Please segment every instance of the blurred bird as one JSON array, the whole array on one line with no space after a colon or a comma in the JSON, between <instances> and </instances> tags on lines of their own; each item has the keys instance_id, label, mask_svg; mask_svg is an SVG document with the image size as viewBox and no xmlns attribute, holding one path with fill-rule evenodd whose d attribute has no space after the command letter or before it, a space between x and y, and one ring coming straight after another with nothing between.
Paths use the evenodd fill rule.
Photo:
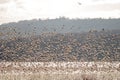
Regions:
<instances>
[{"instance_id":1,"label":"blurred bird","mask_svg":"<svg viewBox=\"0 0 120 80\"><path fill-rule=\"evenodd\" d=\"M82 3L78 2L78 5L82 5Z\"/></svg>"}]
</instances>

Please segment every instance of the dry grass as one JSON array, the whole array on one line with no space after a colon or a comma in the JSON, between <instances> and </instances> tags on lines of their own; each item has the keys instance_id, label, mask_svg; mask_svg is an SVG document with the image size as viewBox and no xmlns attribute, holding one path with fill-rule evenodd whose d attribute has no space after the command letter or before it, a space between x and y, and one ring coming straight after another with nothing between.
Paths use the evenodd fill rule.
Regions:
<instances>
[{"instance_id":1,"label":"dry grass","mask_svg":"<svg viewBox=\"0 0 120 80\"><path fill-rule=\"evenodd\" d=\"M47 74L42 73L26 74L27 73L21 74L1 74L0 76L0 80L120 80L120 72L108 72L110 73L104 72L95 72L97 73L89 72L91 73L87 72L89 73L74 74L69 73L67 74L55 74L45 73Z\"/></svg>"},{"instance_id":2,"label":"dry grass","mask_svg":"<svg viewBox=\"0 0 120 80\"><path fill-rule=\"evenodd\" d=\"M0 73L0 80L120 80L120 73L119 69L120 69L119 65L120 63L118 62L114 63L106 62L74 62L1 62L0 65L1 72Z\"/></svg>"}]
</instances>

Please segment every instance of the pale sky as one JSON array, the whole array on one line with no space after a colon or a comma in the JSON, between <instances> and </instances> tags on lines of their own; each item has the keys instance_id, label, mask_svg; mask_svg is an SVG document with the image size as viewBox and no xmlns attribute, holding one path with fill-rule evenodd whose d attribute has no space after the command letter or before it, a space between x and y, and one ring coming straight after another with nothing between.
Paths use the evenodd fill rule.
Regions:
<instances>
[{"instance_id":1,"label":"pale sky","mask_svg":"<svg viewBox=\"0 0 120 80\"><path fill-rule=\"evenodd\" d=\"M39 18L43 19L50 18L50 19L57 18L61 16L63 16L71 18L97 18L101 17L103 18L107 18L111 17L112 18L119 18L120 16L120 0L0 0L0 24L5 23L12 22L16 22L20 20L27 20ZM81 3L81 5L78 4Z\"/></svg>"}]
</instances>

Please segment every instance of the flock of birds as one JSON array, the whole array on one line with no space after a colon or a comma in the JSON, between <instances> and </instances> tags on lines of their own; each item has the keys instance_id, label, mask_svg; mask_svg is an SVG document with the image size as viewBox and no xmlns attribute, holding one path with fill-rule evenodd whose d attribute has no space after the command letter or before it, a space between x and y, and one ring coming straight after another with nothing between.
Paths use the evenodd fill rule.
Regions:
<instances>
[{"instance_id":1,"label":"flock of birds","mask_svg":"<svg viewBox=\"0 0 120 80\"><path fill-rule=\"evenodd\" d=\"M38 35L20 36L16 30L14 29L10 29L10 32L6 31L5 31L1 29L0 38L1 36L0 43L0 61L120 61L120 34L113 32L105 31L103 28L102 31L91 31L83 33L59 33L53 32L49 33L45 33Z\"/></svg>"}]
</instances>

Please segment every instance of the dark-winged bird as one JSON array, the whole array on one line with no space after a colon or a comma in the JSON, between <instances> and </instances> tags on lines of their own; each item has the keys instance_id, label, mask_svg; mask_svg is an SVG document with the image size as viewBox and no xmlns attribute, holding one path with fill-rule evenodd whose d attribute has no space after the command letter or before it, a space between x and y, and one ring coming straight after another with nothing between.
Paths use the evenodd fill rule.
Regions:
<instances>
[{"instance_id":1,"label":"dark-winged bird","mask_svg":"<svg viewBox=\"0 0 120 80\"><path fill-rule=\"evenodd\" d=\"M79 5L82 5L82 3L78 2Z\"/></svg>"}]
</instances>

